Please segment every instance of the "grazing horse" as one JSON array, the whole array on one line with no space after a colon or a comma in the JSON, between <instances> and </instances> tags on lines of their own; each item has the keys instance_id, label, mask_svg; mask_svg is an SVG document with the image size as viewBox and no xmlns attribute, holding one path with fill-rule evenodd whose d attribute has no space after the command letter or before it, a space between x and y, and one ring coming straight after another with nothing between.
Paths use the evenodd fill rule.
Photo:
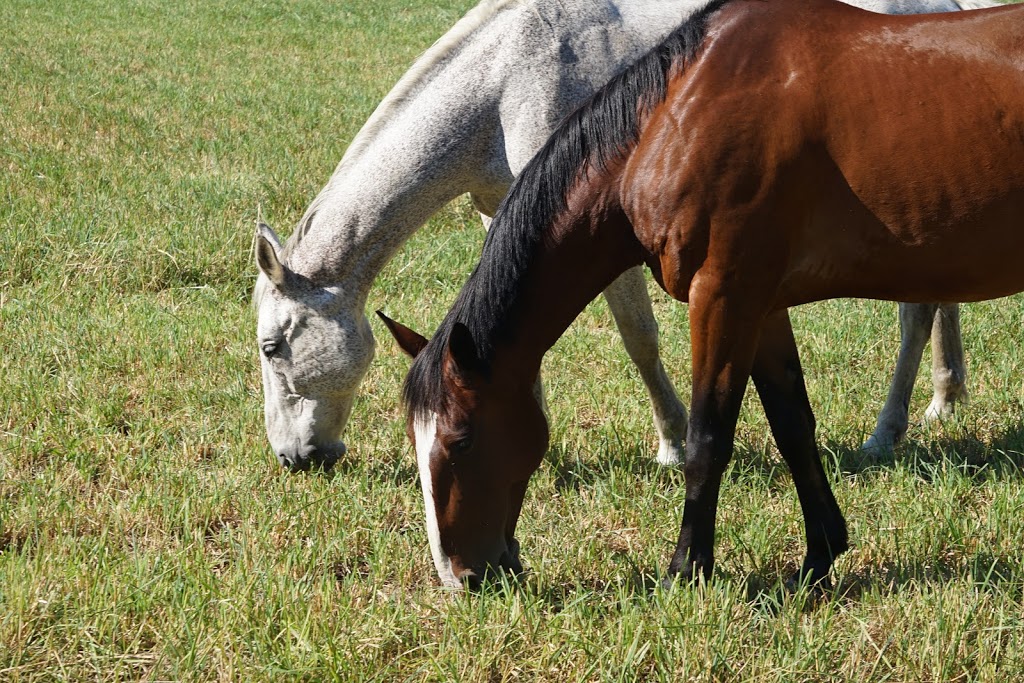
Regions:
<instances>
[{"instance_id":1,"label":"grazing horse","mask_svg":"<svg viewBox=\"0 0 1024 683\"><path fill-rule=\"evenodd\" d=\"M690 304L693 385L685 458L685 497L681 530L668 574L687 580L711 575L718 496L747 380L752 377L776 442L792 474L805 520L807 552L798 577L822 580L848 544L846 525L819 459L812 415L787 308L837 296L926 302L987 300L1024 290L1024 13L1023 5L967 13L895 17L873 14L829 0L714 0L569 117L521 173L494 218L480 262L431 341L394 322L387 323L402 348L415 357L403 393L428 502L427 523L435 565L445 585L477 584L489 567L520 568L514 533L527 484L543 457L548 439L547 422L532 388L544 354L597 292L628 268L645 263L668 295Z\"/></svg>"},{"instance_id":2,"label":"grazing horse","mask_svg":"<svg viewBox=\"0 0 1024 683\"><path fill-rule=\"evenodd\" d=\"M313 201L286 245L266 226L259 227L255 248L260 274L254 293L268 439L281 464L294 470L331 465L346 449L341 437L361 381L374 354L374 337L364 312L369 290L378 273L413 232L455 196L468 192L483 215L490 216L516 176L552 132L557 122L628 64L661 41L681 21L704 3L700 0L485 0L452 28L399 81L356 136L326 186ZM659 359L657 329L641 271L632 269L610 284L604 293L626 348L649 392L659 439L658 461L670 465L680 460L687 415ZM935 307L903 318L903 344L889 397L869 446L889 446L905 431L910 394ZM946 414L959 394L964 375L957 318L940 315L934 355L942 367L935 375L935 399L929 413ZM956 10L960 6L951 0L857 0L853 3L877 11L897 13Z\"/></svg>"}]
</instances>

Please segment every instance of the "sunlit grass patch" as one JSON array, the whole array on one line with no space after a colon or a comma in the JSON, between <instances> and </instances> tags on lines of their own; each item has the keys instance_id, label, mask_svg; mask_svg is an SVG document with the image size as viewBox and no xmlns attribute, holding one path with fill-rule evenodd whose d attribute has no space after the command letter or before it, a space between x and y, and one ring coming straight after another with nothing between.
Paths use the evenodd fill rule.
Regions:
<instances>
[{"instance_id":1,"label":"sunlit grass patch","mask_svg":"<svg viewBox=\"0 0 1024 683\"><path fill-rule=\"evenodd\" d=\"M254 322L248 299L255 275L249 251L257 207L281 233L289 232L374 107L413 59L459 18L472 2L336 4L299 0L123 3L6 1L0 10L0 338L0 680L454 680L1007 681L1024 675L1024 525L1021 331L1024 308L1020 297L963 308L971 400L949 425L929 427L916 422L896 452L873 459L858 452L881 404L897 348L896 306L888 303L839 301L803 307L793 315L827 473L850 523L852 550L838 562L830 591L785 590L805 545L799 504L753 391L747 394L720 505L715 582L697 589L659 585L678 533L683 474L652 463L657 446L645 394L602 300L590 305L544 361L552 448L529 490L519 530L527 576L472 597L438 588L425 537L420 488L397 394L409 362L374 318L378 348L348 429L349 452L329 475L290 476L279 468L265 443ZM369 304L426 334L438 324L478 256L484 232L467 198L445 208L396 255L371 293ZM666 364L685 400L690 380L687 311L651 285ZM918 420L930 396L927 365L913 395L912 414Z\"/></svg>"}]
</instances>

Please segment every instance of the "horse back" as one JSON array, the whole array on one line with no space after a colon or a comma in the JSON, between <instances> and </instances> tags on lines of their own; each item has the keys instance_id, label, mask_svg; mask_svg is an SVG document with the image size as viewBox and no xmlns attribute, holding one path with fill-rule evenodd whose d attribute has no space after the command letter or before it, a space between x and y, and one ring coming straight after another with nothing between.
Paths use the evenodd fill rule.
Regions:
<instances>
[{"instance_id":1,"label":"horse back","mask_svg":"<svg viewBox=\"0 0 1024 683\"><path fill-rule=\"evenodd\" d=\"M1016 230L1024 189L1024 6L964 13L897 17L877 15L828 0L735 0L712 18L701 54L674 77L664 103L653 109L623 178L623 200L641 242L651 252L650 264L672 295L683 299L696 272L713 260L737 264L751 253L780 263L778 277L798 281L801 301L838 295L914 299L925 294L880 284L856 289L851 282L871 282L864 272L889 273L897 260L929 281L927 263L946 260L953 251L982 258L978 245L1020 255L1024 249L1024 231ZM1017 283L994 283L991 291L943 291L946 300L988 298L1015 290ZM735 229L751 220L772 230Z\"/></svg>"}]
</instances>

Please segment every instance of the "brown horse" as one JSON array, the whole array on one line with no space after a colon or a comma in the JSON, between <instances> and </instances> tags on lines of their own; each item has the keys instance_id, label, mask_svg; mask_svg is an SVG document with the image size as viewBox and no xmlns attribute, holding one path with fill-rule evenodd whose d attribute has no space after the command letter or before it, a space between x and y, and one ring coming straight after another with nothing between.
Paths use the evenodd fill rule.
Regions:
<instances>
[{"instance_id":1,"label":"brown horse","mask_svg":"<svg viewBox=\"0 0 1024 683\"><path fill-rule=\"evenodd\" d=\"M628 267L645 262L668 294L690 305L693 387L685 466L686 492L681 531L668 573L689 579L712 573L715 518L721 478L731 455L738 412L748 378L752 376L780 452L791 470L805 519L807 551L799 576L820 581L847 546L846 525L819 461L811 413L787 307L837 296L924 302L985 300L1024 290L1024 6L945 15L898 17L875 15L830 0L715 0L567 119L519 177L495 218L479 264L431 342L388 320L399 345L416 357L404 390L426 501L432 553L440 576L448 585L477 584L488 567L520 568L514 532L527 483L547 448L547 423L533 390L542 357L589 301Z\"/></svg>"}]
</instances>

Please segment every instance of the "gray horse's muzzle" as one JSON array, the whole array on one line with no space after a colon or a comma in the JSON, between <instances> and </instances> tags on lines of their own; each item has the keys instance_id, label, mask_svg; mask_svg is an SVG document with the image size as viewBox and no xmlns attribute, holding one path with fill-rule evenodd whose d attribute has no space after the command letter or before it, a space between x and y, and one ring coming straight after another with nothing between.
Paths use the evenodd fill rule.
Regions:
<instances>
[{"instance_id":1,"label":"gray horse's muzzle","mask_svg":"<svg viewBox=\"0 0 1024 683\"><path fill-rule=\"evenodd\" d=\"M340 442L329 448L315 448L303 453L277 453L277 458L280 464L292 473L313 470L329 471L333 466L345 453L347 449L344 443Z\"/></svg>"}]
</instances>

